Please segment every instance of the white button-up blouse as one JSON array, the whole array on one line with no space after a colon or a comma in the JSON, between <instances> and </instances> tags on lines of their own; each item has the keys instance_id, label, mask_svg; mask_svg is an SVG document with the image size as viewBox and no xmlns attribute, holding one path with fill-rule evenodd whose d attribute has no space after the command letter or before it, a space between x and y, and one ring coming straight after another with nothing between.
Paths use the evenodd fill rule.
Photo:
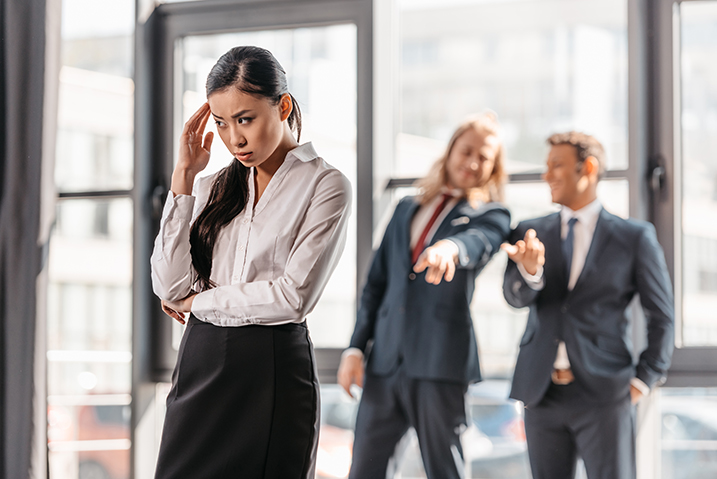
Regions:
<instances>
[{"instance_id":1,"label":"white button-up blouse","mask_svg":"<svg viewBox=\"0 0 717 479\"><path fill-rule=\"evenodd\" d=\"M218 286L198 293L192 304L192 312L198 319L220 326L240 326L250 324L275 325L301 322L313 310L344 249L351 199L350 184L343 174L319 157L309 142L289 152L284 162L275 173L255 207L254 167L248 176L248 196L246 208L218 234L213 253L211 280ZM163 212L151 260L153 290L159 298L170 301L183 299L198 287L197 276L191 261L189 236L191 224L205 206L215 174L196 181L192 196L169 194Z\"/></svg>"}]
</instances>

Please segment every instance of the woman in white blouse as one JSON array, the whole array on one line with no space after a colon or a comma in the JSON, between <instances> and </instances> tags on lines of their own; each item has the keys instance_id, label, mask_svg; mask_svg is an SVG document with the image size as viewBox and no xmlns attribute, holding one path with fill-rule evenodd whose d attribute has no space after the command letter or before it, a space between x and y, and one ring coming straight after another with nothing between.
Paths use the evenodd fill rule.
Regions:
<instances>
[{"instance_id":1,"label":"woman in white blouse","mask_svg":"<svg viewBox=\"0 0 717 479\"><path fill-rule=\"evenodd\" d=\"M317 155L310 143L299 145L301 116L297 103L288 92L285 73L271 53L258 47L235 47L220 58L208 76L206 88L208 101L186 122L180 141L179 155L151 260L153 289L162 300L163 311L183 324L185 312L190 314L174 372L155 477L159 479L180 478L292 478L313 479L318 436L318 386L313 351L305 320L318 300L342 252L350 206L350 186L346 178ZM211 176L194 181L197 174L207 166L213 135L203 131L209 118L215 119L219 135L234 158L226 168Z\"/></svg>"}]
</instances>

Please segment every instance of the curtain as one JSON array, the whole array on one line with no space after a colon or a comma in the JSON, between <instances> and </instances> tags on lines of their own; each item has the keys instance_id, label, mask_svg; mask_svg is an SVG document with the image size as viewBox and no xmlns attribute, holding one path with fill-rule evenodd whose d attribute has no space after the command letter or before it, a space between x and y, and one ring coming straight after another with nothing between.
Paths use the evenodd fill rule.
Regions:
<instances>
[{"instance_id":1,"label":"curtain","mask_svg":"<svg viewBox=\"0 0 717 479\"><path fill-rule=\"evenodd\" d=\"M0 147L2 152L0 171L0 475L5 478L22 479L30 477L33 448L34 419L38 402L34 402L37 285L42 266L42 248L40 239L41 203L41 182L43 167L43 117L44 105L46 0L0 0Z\"/></svg>"}]
</instances>

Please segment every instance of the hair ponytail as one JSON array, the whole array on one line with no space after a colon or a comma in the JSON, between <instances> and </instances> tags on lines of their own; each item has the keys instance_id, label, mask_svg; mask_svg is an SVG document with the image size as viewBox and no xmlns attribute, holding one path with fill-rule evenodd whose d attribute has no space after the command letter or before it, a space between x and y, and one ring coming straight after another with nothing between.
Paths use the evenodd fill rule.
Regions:
<instances>
[{"instance_id":1,"label":"hair ponytail","mask_svg":"<svg viewBox=\"0 0 717 479\"><path fill-rule=\"evenodd\" d=\"M296 132L297 136L297 141L300 141L300 139L302 128L302 114L297 101L293 95L289 93L292 103L292 111L288 119L288 123L291 129Z\"/></svg>"}]
</instances>

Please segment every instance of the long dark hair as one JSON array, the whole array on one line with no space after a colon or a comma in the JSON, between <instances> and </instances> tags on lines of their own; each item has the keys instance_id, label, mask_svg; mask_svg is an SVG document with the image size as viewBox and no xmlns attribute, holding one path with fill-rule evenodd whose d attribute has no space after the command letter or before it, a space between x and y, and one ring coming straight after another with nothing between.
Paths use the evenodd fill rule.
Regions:
<instances>
[{"instance_id":1,"label":"long dark hair","mask_svg":"<svg viewBox=\"0 0 717 479\"><path fill-rule=\"evenodd\" d=\"M295 99L288 91L285 71L269 51L255 46L241 46L233 48L221 56L209 73L206 84L206 93L207 97L216 92L231 88L257 96L265 97L277 105L284 94L290 94L293 108L288 120L289 127L297 133L297 140L301 136L301 112ZM190 231L190 237L192 264L198 275L199 286L204 290L217 286L210 279L214 246L221 229L229 223L245 208L248 194L248 169L237 160L233 160L231 164L221 170L214 181L206 205L193 224Z\"/></svg>"}]
</instances>

